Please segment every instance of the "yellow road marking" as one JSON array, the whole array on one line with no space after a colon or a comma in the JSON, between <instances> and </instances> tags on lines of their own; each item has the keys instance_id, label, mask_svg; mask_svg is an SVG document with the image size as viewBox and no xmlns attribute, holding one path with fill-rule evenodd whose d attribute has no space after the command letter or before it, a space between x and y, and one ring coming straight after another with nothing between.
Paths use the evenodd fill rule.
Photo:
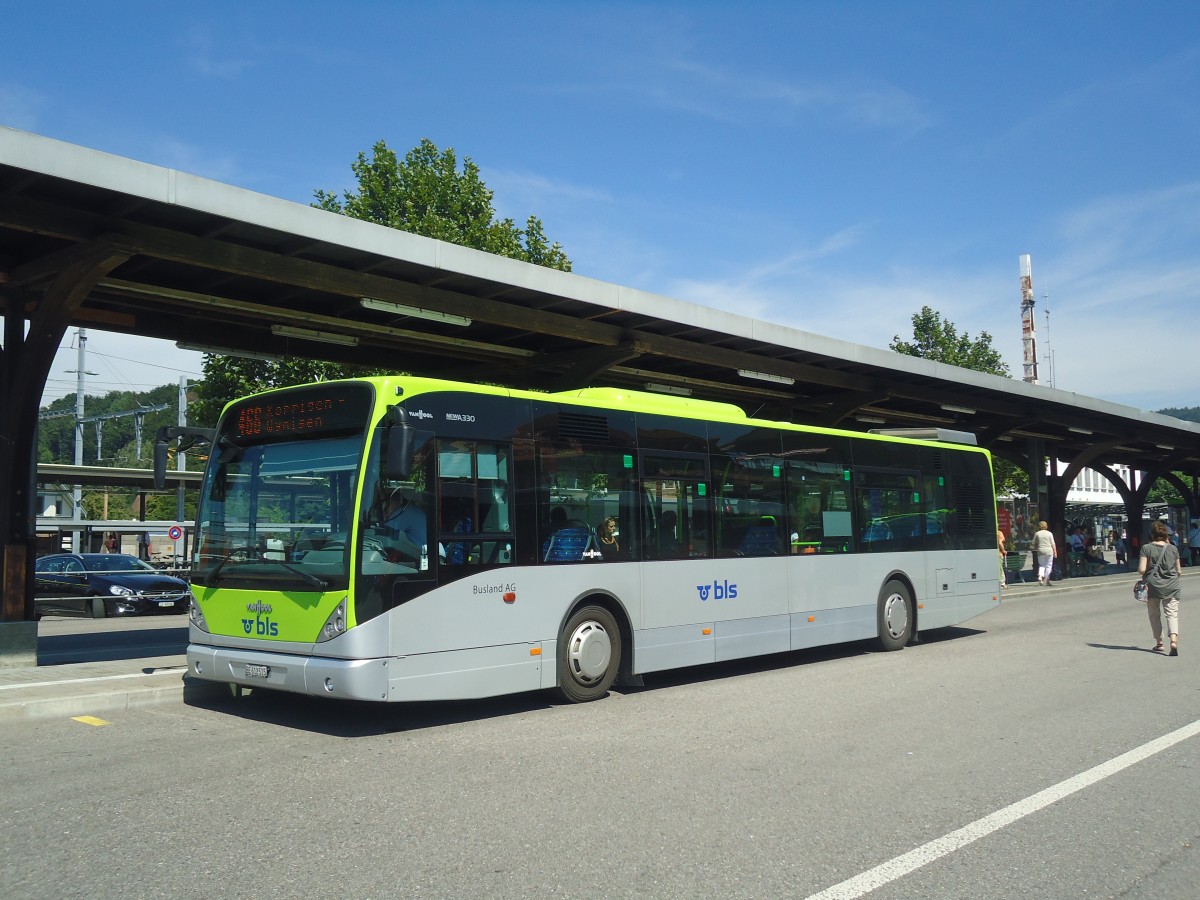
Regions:
<instances>
[{"instance_id":1,"label":"yellow road marking","mask_svg":"<svg viewBox=\"0 0 1200 900\"><path fill-rule=\"evenodd\" d=\"M73 721L77 721L82 723L95 726L104 726L113 724L109 722L93 716L78 716L72 718Z\"/></svg>"}]
</instances>

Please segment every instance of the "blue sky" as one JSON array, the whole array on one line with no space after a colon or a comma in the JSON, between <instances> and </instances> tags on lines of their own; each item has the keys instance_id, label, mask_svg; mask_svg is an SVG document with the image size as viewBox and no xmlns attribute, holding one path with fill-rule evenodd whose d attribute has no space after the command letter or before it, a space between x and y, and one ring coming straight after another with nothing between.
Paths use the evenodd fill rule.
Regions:
<instances>
[{"instance_id":1,"label":"blue sky","mask_svg":"<svg viewBox=\"0 0 1200 900\"><path fill-rule=\"evenodd\" d=\"M1200 381L1190 369L1200 323L1200 2L1055 2L535 3L212 2L204 3L29 3L5 18L5 51L0 57L0 123L307 204L315 189L349 189L351 160L381 138L401 154L426 137L477 162L503 216L538 215L581 274L877 347L911 333L911 315L927 303L973 337L987 330L1018 378L1021 374L1019 255L1031 254L1041 354L1053 351L1053 386L1141 408L1200 405ZM89 329L90 390L169 383L200 371L198 356ZM73 392L74 351L57 362L46 399Z\"/></svg>"}]
</instances>

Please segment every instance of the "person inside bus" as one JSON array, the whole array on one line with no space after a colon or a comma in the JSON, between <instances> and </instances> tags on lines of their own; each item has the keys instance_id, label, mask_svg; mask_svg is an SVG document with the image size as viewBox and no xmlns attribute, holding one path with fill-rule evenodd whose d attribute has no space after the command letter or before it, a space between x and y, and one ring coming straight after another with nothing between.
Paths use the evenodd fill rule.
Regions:
<instances>
[{"instance_id":1,"label":"person inside bus","mask_svg":"<svg viewBox=\"0 0 1200 900\"><path fill-rule=\"evenodd\" d=\"M400 557L415 562L421 559L427 545L427 525L425 513L412 502L411 488L401 485L391 491L384 503L383 523L385 531L385 539L389 545L389 549L395 550Z\"/></svg>"},{"instance_id":2,"label":"person inside bus","mask_svg":"<svg viewBox=\"0 0 1200 900\"><path fill-rule=\"evenodd\" d=\"M613 516L608 516L601 521L597 531L597 545L600 552L606 561L616 560L622 557L621 546L619 540L619 531L617 518Z\"/></svg>"},{"instance_id":3,"label":"person inside bus","mask_svg":"<svg viewBox=\"0 0 1200 900\"><path fill-rule=\"evenodd\" d=\"M443 523L444 530L454 534L467 534L473 532L472 521L467 501L459 498L447 502ZM470 549L467 541L452 541L444 545L444 551L439 550L445 562L451 565L463 565L470 561Z\"/></svg>"},{"instance_id":4,"label":"person inside bus","mask_svg":"<svg viewBox=\"0 0 1200 900\"><path fill-rule=\"evenodd\" d=\"M661 528L658 537L659 558L679 558L681 554L681 547L676 532L678 521L678 514L671 509L662 514L660 521Z\"/></svg>"}]
</instances>

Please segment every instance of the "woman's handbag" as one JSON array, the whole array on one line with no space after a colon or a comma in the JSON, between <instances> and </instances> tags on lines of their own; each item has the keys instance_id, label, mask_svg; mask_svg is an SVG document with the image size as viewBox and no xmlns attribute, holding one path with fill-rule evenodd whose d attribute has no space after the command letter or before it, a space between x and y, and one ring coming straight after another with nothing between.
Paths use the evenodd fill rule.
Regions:
<instances>
[{"instance_id":1,"label":"woman's handbag","mask_svg":"<svg viewBox=\"0 0 1200 900\"><path fill-rule=\"evenodd\" d=\"M1169 577L1167 573L1163 572L1161 566L1166 556L1166 548L1164 547L1154 562L1153 567L1148 566L1147 571L1142 579L1135 583L1134 588L1134 598L1140 602L1146 602L1148 598L1148 588L1147 579L1153 574L1164 578Z\"/></svg>"}]
</instances>

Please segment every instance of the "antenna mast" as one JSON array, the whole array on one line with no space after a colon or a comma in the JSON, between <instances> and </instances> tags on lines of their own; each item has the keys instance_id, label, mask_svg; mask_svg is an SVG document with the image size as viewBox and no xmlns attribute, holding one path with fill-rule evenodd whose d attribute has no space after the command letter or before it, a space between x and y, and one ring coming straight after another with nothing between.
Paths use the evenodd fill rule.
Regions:
<instances>
[{"instance_id":1,"label":"antenna mast","mask_svg":"<svg viewBox=\"0 0 1200 900\"><path fill-rule=\"evenodd\" d=\"M1034 313L1035 299L1032 283L1031 258L1029 254L1020 255L1020 279L1022 300L1021 304L1023 355L1023 380L1028 383L1038 383L1035 317Z\"/></svg>"},{"instance_id":2,"label":"antenna mast","mask_svg":"<svg viewBox=\"0 0 1200 900\"><path fill-rule=\"evenodd\" d=\"M1048 295L1043 293L1043 299L1045 319L1045 350L1043 357L1046 363L1049 387L1055 387L1054 359L1054 353L1051 347L1050 312L1048 305Z\"/></svg>"}]
</instances>

